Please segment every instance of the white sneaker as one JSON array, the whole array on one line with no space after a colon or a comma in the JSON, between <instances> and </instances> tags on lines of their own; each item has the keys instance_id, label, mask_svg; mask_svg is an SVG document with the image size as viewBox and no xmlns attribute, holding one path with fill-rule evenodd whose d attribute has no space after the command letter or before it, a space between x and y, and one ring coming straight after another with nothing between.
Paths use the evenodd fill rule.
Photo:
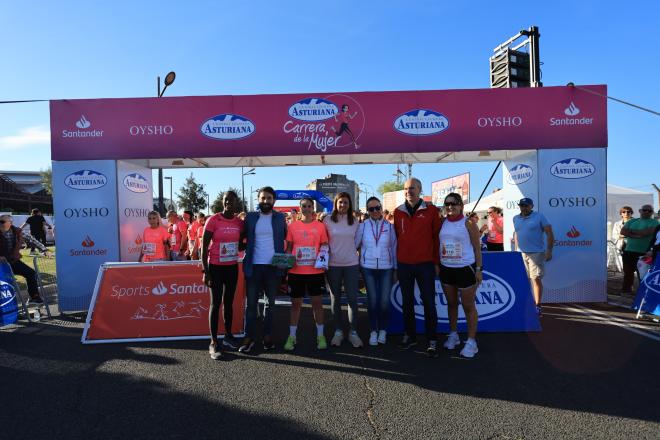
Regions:
<instances>
[{"instance_id":1,"label":"white sneaker","mask_svg":"<svg viewBox=\"0 0 660 440\"><path fill-rule=\"evenodd\" d=\"M332 339L331 340L331 346L340 346L344 338L344 336L343 331L340 330L336 330L334 335Z\"/></svg>"},{"instance_id":2,"label":"white sneaker","mask_svg":"<svg viewBox=\"0 0 660 440\"><path fill-rule=\"evenodd\" d=\"M478 351L478 348L476 342L470 341L468 340L465 344L463 349L461 350L460 355L467 358L473 358Z\"/></svg>"},{"instance_id":3,"label":"white sneaker","mask_svg":"<svg viewBox=\"0 0 660 440\"><path fill-rule=\"evenodd\" d=\"M450 333L447 338L447 339L443 345L446 349L452 350L456 348L456 346L460 345L461 342L459 337L457 333Z\"/></svg>"},{"instance_id":4,"label":"white sneaker","mask_svg":"<svg viewBox=\"0 0 660 440\"><path fill-rule=\"evenodd\" d=\"M378 343L381 344L386 344L386 340L387 334L386 330L380 330L378 334Z\"/></svg>"},{"instance_id":5,"label":"white sneaker","mask_svg":"<svg viewBox=\"0 0 660 440\"><path fill-rule=\"evenodd\" d=\"M370 334L369 343L370 346L374 346L378 345L378 332L374 331L373 330Z\"/></svg>"},{"instance_id":6,"label":"white sneaker","mask_svg":"<svg viewBox=\"0 0 660 440\"><path fill-rule=\"evenodd\" d=\"M363 347L363 343L356 331L351 331L348 338L349 342L352 344L354 348L358 348Z\"/></svg>"}]
</instances>

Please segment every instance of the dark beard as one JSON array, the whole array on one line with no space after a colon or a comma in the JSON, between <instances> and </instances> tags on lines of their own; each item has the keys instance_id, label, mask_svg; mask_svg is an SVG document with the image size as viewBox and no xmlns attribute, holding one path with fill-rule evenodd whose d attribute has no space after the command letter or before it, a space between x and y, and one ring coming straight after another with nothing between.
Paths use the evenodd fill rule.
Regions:
<instances>
[{"instance_id":1,"label":"dark beard","mask_svg":"<svg viewBox=\"0 0 660 440\"><path fill-rule=\"evenodd\" d=\"M262 213L267 214L271 212L273 208L273 205L269 203L259 203L259 208Z\"/></svg>"}]
</instances>

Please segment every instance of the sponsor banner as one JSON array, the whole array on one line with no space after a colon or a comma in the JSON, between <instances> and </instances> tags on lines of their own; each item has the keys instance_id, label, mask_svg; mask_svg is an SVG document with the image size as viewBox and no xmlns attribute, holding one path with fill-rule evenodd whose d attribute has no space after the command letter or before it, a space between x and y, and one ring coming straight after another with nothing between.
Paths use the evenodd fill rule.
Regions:
<instances>
[{"instance_id":1,"label":"sponsor banner","mask_svg":"<svg viewBox=\"0 0 660 440\"><path fill-rule=\"evenodd\" d=\"M516 252L485 252L483 256L484 272L484 279L476 294L476 301L479 317L478 328L479 332L507 332L540 331L541 329L522 259L521 254ZM397 282L393 287L390 299L390 322L389 333L403 333L403 322L401 290ZM438 317L438 331L445 333L449 331L449 321L446 301L440 281L436 279L436 306ZM417 333L424 334L424 321L423 304L416 284L414 305ZM466 331L466 322L463 310L459 305L458 331Z\"/></svg>"},{"instance_id":2,"label":"sponsor banner","mask_svg":"<svg viewBox=\"0 0 660 440\"><path fill-rule=\"evenodd\" d=\"M604 97L571 87L545 87L539 88L295 94L271 95L69 100L50 101L52 158L56 160L107 159L147 159L180 157L183 150L188 157L216 157L220 148L223 157L262 156L266 150L270 156L345 154L371 154L411 152L514 150L534 148L565 148L569 138L572 149L607 146L606 101ZM84 175L82 186L101 185L92 175ZM583 86L604 96L606 86Z\"/></svg>"},{"instance_id":3,"label":"sponsor banner","mask_svg":"<svg viewBox=\"0 0 660 440\"><path fill-rule=\"evenodd\" d=\"M519 200L524 197L531 198L538 206L538 153L535 151L518 156L514 159L503 162L503 184L502 188L503 200L504 238L504 248L508 251L512 250L513 234L513 217L520 213L518 205ZM538 210L537 206L534 207Z\"/></svg>"},{"instance_id":4,"label":"sponsor banner","mask_svg":"<svg viewBox=\"0 0 660 440\"><path fill-rule=\"evenodd\" d=\"M306 197L314 200L323 207L326 212L332 211L334 203L321 192L316 190L276 190L276 200L287 201L291 200L293 201L300 200ZM297 208L299 212L299 207L297 207Z\"/></svg>"},{"instance_id":5,"label":"sponsor banner","mask_svg":"<svg viewBox=\"0 0 660 440\"><path fill-rule=\"evenodd\" d=\"M134 262L138 261L142 245L142 235L144 228L148 226L147 215L153 209L152 188L152 174L150 169L125 161L117 161L118 203L119 232L120 244L120 257L123 262Z\"/></svg>"},{"instance_id":6,"label":"sponsor banner","mask_svg":"<svg viewBox=\"0 0 660 440\"><path fill-rule=\"evenodd\" d=\"M552 260L546 264L546 272L544 280L544 302L574 302L605 301L607 276L606 269L606 149L590 149L539 150L539 198L534 208L543 213L552 226L555 240ZM576 109L568 109L570 113Z\"/></svg>"},{"instance_id":7,"label":"sponsor banner","mask_svg":"<svg viewBox=\"0 0 660 440\"><path fill-rule=\"evenodd\" d=\"M108 342L115 340L138 340L178 338L185 337L208 337L209 331L208 319L210 298L209 288L202 282L201 264L198 260L194 262L173 262L154 264L131 263L107 264L100 269L99 280L94 293L94 302L89 306L88 319L82 338L82 343ZM233 317L232 332L236 335L243 334L245 293L243 272L239 266L238 286L233 304ZM224 333L223 313L221 308L219 316L219 335Z\"/></svg>"},{"instance_id":8,"label":"sponsor banner","mask_svg":"<svg viewBox=\"0 0 660 440\"><path fill-rule=\"evenodd\" d=\"M460 194L465 204L469 203L470 191L470 172L437 181L431 183L432 199L432 203L437 206L441 206L442 205L447 194L454 192Z\"/></svg>"},{"instance_id":9,"label":"sponsor banner","mask_svg":"<svg viewBox=\"0 0 660 440\"><path fill-rule=\"evenodd\" d=\"M4 261L0 263L0 327L12 324L18 320L17 286L11 267L8 262Z\"/></svg>"},{"instance_id":10,"label":"sponsor banner","mask_svg":"<svg viewBox=\"0 0 660 440\"><path fill-rule=\"evenodd\" d=\"M632 308L635 310L641 310L642 312L655 315L660 316L660 258L657 257L653 265L646 274L639 286Z\"/></svg>"},{"instance_id":11,"label":"sponsor banner","mask_svg":"<svg viewBox=\"0 0 660 440\"><path fill-rule=\"evenodd\" d=\"M62 311L80 311L88 308L99 266L108 261L119 261L119 254L117 248L118 239L117 192L117 178L115 160L104 161L81 161L53 162L54 216L57 221L57 231L56 262L58 278L59 306ZM83 130L92 126L88 118L79 118L76 129Z\"/></svg>"}]
</instances>

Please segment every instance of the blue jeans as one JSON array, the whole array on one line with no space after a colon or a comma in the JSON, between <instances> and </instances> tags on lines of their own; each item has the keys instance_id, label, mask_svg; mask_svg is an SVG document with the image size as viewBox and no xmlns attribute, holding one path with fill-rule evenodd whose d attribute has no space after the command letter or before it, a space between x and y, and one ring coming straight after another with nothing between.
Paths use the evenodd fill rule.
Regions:
<instances>
[{"instance_id":1,"label":"blue jeans","mask_svg":"<svg viewBox=\"0 0 660 440\"><path fill-rule=\"evenodd\" d=\"M264 310L263 333L264 336L271 334L273 317L275 302L275 298L280 281L280 276L276 267L269 265L254 264L251 277L246 277L247 314L246 312L246 337L255 338L256 334L257 309L259 297L262 291L266 292L267 304Z\"/></svg>"},{"instance_id":2,"label":"blue jeans","mask_svg":"<svg viewBox=\"0 0 660 440\"><path fill-rule=\"evenodd\" d=\"M389 322L389 301L392 284L392 269L376 269L362 268L363 277L366 287L368 298L368 312L371 331L386 330Z\"/></svg>"},{"instance_id":3,"label":"blue jeans","mask_svg":"<svg viewBox=\"0 0 660 440\"><path fill-rule=\"evenodd\" d=\"M435 303L435 268L433 263L429 262L414 264L407 264L399 262L397 272L402 295L402 304L405 333L409 336L415 338L416 334L416 327L414 305L414 287L416 281L419 288L424 311L425 329L426 336L428 340L436 340L437 314Z\"/></svg>"},{"instance_id":4,"label":"blue jeans","mask_svg":"<svg viewBox=\"0 0 660 440\"><path fill-rule=\"evenodd\" d=\"M359 286L359 265L341 267L337 266L330 266L327 272L327 280L330 288L331 298L331 308L335 326L335 330L343 330L343 326L341 314L341 302L342 280L348 303L348 318L350 330L357 330L357 320L358 312L357 297Z\"/></svg>"}]
</instances>

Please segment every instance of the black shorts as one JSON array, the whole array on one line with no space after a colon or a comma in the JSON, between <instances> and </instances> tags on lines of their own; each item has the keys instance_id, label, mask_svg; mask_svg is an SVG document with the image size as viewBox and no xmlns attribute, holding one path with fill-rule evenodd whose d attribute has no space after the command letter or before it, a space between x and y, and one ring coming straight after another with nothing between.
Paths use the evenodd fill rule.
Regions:
<instances>
[{"instance_id":1,"label":"black shorts","mask_svg":"<svg viewBox=\"0 0 660 440\"><path fill-rule=\"evenodd\" d=\"M468 288L474 286L476 283L476 264L462 267L448 267L441 264L440 267L440 280L442 284L453 286L460 288Z\"/></svg>"},{"instance_id":2,"label":"black shorts","mask_svg":"<svg viewBox=\"0 0 660 440\"><path fill-rule=\"evenodd\" d=\"M309 297L322 295L325 285L325 278L324 274L296 274L288 273L288 284L290 288L290 296L293 298L303 298L306 293Z\"/></svg>"},{"instance_id":3,"label":"black shorts","mask_svg":"<svg viewBox=\"0 0 660 440\"><path fill-rule=\"evenodd\" d=\"M487 242L487 250L490 251L504 251L503 243L495 243Z\"/></svg>"}]
</instances>

